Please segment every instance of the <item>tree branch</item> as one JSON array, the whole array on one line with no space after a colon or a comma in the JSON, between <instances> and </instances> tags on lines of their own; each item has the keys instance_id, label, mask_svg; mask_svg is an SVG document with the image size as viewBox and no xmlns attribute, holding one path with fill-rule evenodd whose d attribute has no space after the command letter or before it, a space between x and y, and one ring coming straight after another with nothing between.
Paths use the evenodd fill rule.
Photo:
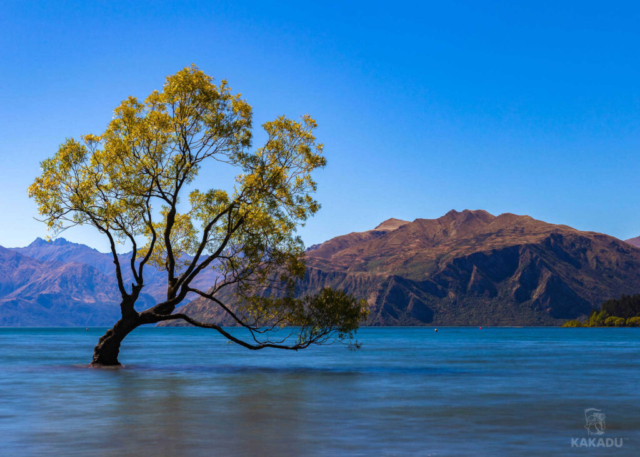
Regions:
<instances>
[{"instance_id":1,"label":"tree branch","mask_svg":"<svg viewBox=\"0 0 640 457\"><path fill-rule=\"evenodd\" d=\"M269 343L263 343L251 344L235 337L218 325L205 323L197 321L186 315L178 312L177 314L163 315L150 314L149 316L158 322L181 319L194 326L202 328L214 329L224 336L228 339L250 350L258 350L266 348L272 348L297 351L298 350L306 348L315 342L322 339L327 334L322 334L307 341L298 343L294 345L288 345Z\"/></svg>"}]
</instances>

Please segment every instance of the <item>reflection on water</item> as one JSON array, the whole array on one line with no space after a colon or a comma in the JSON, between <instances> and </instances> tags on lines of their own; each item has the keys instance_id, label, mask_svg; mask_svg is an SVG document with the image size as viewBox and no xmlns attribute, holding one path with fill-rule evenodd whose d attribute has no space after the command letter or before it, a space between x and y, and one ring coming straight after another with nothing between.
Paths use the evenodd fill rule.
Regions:
<instances>
[{"instance_id":1,"label":"reflection on water","mask_svg":"<svg viewBox=\"0 0 640 457\"><path fill-rule=\"evenodd\" d=\"M407 328L364 329L358 334L365 347L353 353L339 346L314 348L296 353L273 350L251 352L227 343L212 332L201 329L150 328L137 330L126 342L120 358L127 368L120 370L86 369L93 345L105 329L0 329L0 455L98 455L102 456L253 455L586 455L640 455L640 361L640 329L567 329L545 328L504 329L442 328L437 334L431 329ZM586 408L600 408L607 416L606 436L626 439L622 449L571 449L571 438L588 438L583 416Z\"/></svg>"}]
</instances>

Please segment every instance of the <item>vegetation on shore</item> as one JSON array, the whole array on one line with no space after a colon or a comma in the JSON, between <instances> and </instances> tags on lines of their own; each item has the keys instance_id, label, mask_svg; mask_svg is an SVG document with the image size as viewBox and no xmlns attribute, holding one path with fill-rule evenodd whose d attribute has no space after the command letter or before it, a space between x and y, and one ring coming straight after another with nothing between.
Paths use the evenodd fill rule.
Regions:
<instances>
[{"instance_id":1,"label":"vegetation on shore","mask_svg":"<svg viewBox=\"0 0 640 457\"><path fill-rule=\"evenodd\" d=\"M570 320L564 323L563 327L640 327L640 294L636 295L630 296L623 295L620 299L615 299L609 300L603 303L600 312L594 309L586 321L584 322L577 320Z\"/></svg>"}]
</instances>

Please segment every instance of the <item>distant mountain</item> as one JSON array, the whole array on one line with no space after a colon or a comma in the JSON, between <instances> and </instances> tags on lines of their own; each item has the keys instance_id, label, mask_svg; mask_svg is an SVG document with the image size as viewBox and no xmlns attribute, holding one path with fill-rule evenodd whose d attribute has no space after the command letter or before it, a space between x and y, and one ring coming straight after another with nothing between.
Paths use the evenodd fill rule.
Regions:
<instances>
[{"instance_id":1,"label":"distant mountain","mask_svg":"<svg viewBox=\"0 0 640 457\"><path fill-rule=\"evenodd\" d=\"M112 255L100 252L85 245L71 242L61 238L48 242L39 238L25 248L0 248L0 326L105 326L114 324L119 316L120 297L115 276L115 268ZM145 309L166 298L166 273L150 266L144 270L145 286L136 305L137 309ZM214 283L216 275L213 270L206 270L198 279L194 280L194 285L206 290ZM129 288L134 279L129 267L129 253L120 256L125 283ZM196 294L190 294L187 299L195 298Z\"/></svg>"},{"instance_id":2,"label":"distant mountain","mask_svg":"<svg viewBox=\"0 0 640 457\"><path fill-rule=\"evenodd\" d=\"M418 219L412 222L390 219L367 232L356 232L334 238L307 250L307 274L298 285L298 295L314 293L326 286L342 289L368 300L372 312L366 325L551 325L584 315L607 299L640 292L640 250L630 245L640 245L640 237L623 242L607 235L581 231L512 214L492 215L483 210L459 212L453 211L438 219ZM0 325L32 326L111 325L119 316L119 298L111 255L62 239L49 242L38 239L25 248L0 248ZM143 309L163 299L166 292L166 273L151 267L145 270L145 288L137 307ZM206 300L198 298L182 308L198 319L230 325L234 324ZM216 279L211 269L195 283L205 291ZM131 283L131 273L124 267L126 283Z\"/></svg>"},{"instance_id":3,"label":"distant mountain","mask_svg":"<svg viewBox=\"0 0 640 457\"><path fill-rule=\"evenodd\" d=\"M418 219L412 222L389 219L372 230L336 237L307 251L307 272L304 280L298 284L298 295L315 293L327 286L341 289L367 300L371 310L368 325L552 325L587 314L607 299L640 292L640 250L610 236L592 232L582 232L567 226L551 224L531 218L507 213L496 217L483 210L452 211L437 219ZM229 325L233 323L204 299L200 298L184 306L183 311L199 319Z\"/></svg>"},{"instance_id":4,"label":"distant mountain","mask_svg":"<svg viewBox=\"0 0 640 457\"><path fill-rule=\"evenodd\" d=\"M38 237L36 240L26 247L20 248L10 248L14 251L38 260L49 261L56 261L64 263L73 262L92 266L103 274L113 278L115 285L115 267L112 254L100 252L83 244L70 242L63 238L59 238L49 242ZM152 267L144 269L145 283L145 292L153 297L155 301L162 300L166 293L166 273ZM127 287L134 281L129 266L130 253L120 254L119 259L122 269L124 281Z\"/></svg>"},{"instance_id":5,"label":"distant mountain","mask_svg":"<svg viewBox=\"0 0 640 457\"><path fill-rule=\"evenodd\" d=\"M49 242L40 238L38 238L27 247L10 249L32 258L47 261L71 262L80 263L92 266L104 274L115 279L115 268L112 254L100 252L83 244L70 242L63 238L59 238ZM145 285L144 292L152 297L157 303L166 298L167 275L165 271L161 271L152 266L147 266L144 270ZM193 282L193 287L207 289L215 282L216 274L212 269L203 271ZM118 255L122 269L124 281L127 287L134 281L129 265L131 252ZM188 300L198 297L194 294L189 294ZM185 261L191 258L184 256Z\"/></svg>"},{"instance_id":6,"label":"distant mountain","mask_svg":"<svg viewBox=\"0 0 640 457\"><path fill-rule=\"evenodd\" d=\"M28 257L12 250L0 247L0 326L84 326L107 325L114 323L119 315L119 294L112 278L105 275L92 266L73 262L44 261ZM144 294L139 301L143 307L149 306L155 301L150 297Z\"/></svg>"},{"instance_id":7,"label":"distant mountain","mask_svg":"<svg viewBox=\"0 0 640 457\"><path fill-rule=\"evenodd\" d=\"M638 248L640 248L640 236L638 237L637 237L625 240L625 242L634 246Z\"/></svg>"},{"instance_id":8,"label":"distant mountain","mask_svg":"<svg viewBox=\"0 0 640 457\"><path fill-rule=\"evenodd\" d=\"M114 273L114 263L111 255L100 252L85 245L71 242L63 238L55 239L51 241L47 241L41 238L38 238L28 246L20 248L11 248L9 249L25 256L44 261L55 261L64 263L73 262L89 265L95 268L104 274L110 275Z\"/></svg>"}]
</instances>

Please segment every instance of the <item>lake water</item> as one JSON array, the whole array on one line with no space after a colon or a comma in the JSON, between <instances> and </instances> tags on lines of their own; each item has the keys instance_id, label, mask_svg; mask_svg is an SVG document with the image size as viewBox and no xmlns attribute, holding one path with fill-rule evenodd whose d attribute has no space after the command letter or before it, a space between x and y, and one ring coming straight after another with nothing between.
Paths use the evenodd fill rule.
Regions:
<instances>
[{"instance_id":1,"label":"lake water","mask_svg":"<svg viewBox=\"0 0 640 457\"><path fill-rule=\"evenodd\" d=\"M0 329L0 455L185 456L233 455L290 456L464 455L475 456L536 455L640 455L640 329L480 328L414 328L364 328L358 334L364 348L352 353L340 345L312 348L296 353L267 349L256 353L227 343L212 330L191 328L145 328L136 330L124 343L121 355L125 370L86 369L96 342L106 329L4 329ZM604 435L590 435L585 426L585 409L596 408L606 417ZM610 438L623 447L576 448L583 438Z\"/></svg>"}]
</instances>

